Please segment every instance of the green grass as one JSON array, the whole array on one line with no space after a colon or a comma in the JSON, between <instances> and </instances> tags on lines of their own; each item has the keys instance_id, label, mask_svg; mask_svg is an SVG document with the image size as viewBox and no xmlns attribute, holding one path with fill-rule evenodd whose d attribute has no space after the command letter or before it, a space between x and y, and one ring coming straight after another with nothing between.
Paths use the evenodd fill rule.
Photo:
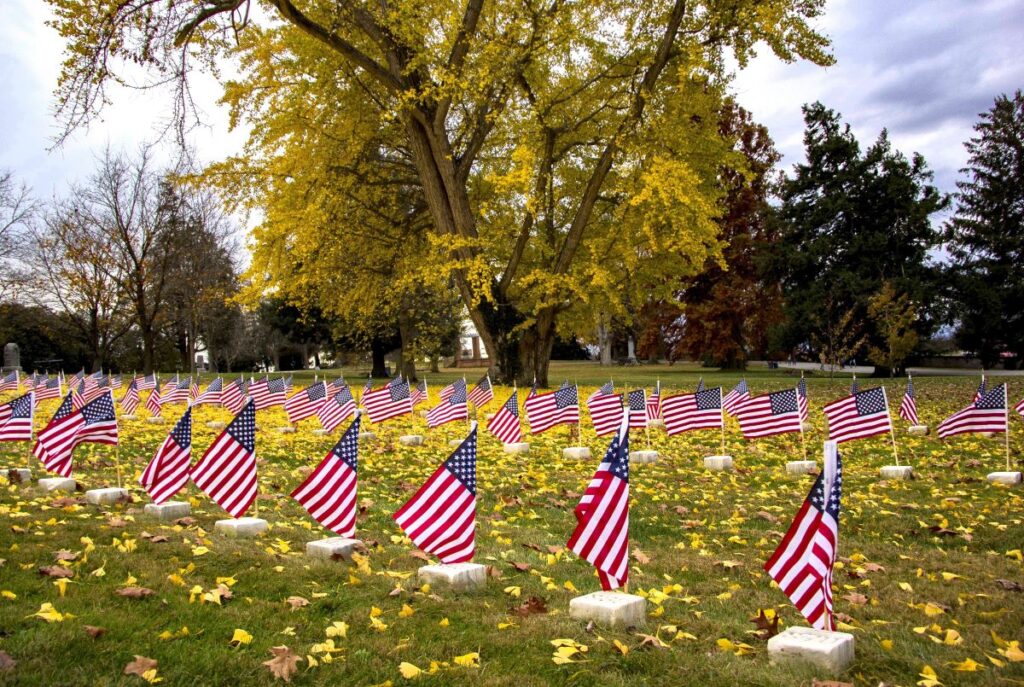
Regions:
<instances>
[{"instance_id":1,"label":"green grass","mask_svg":"<svg viewBox=\"0 0 1024 687\"><path fill-rule=\"evenodd\" d=\"M132 487L135 503L103 510L62 500L29 484L0 488L0 585L16 599L0 598L0 646L18 665L0 675L0 684L48 685L143 684L142 678L120 674L135 654L155 659L166 685L271 684L269 647L285 644L305 658L335 620L350 626L333 661L310 669L304 660L292 680L296 685L407 683L398 670L403 661L428 671L416 683L426 685L796 685L827 677L814 669L769 665L764 641L750 634L758 608L777 608L786 626L806 624L760 569L811 485L812 477L787 477L783 464L802 455L798 434L745 443L731 420L726 442L739 470L730 474L703 471L701 456L720 452L720 435L711 430L670 438L652 433L648 439L663 459L632 470L631 543L651 560L632 564L630 592L663 591L669 598L649 605L648 632L666 641L666 649L645 648L636 632L587 629L566 615L570 598L600 588L590 566L561 550L574 524L572 510L607 443L584 426L583 439L595 454L594 461L563 461L559 450L570 443L565 427L534 438L529 457L507 457L490 437L480 440L477 559L496 571L481 594L419 589L414 572L422 564L389 516L448 453L447 440L465 434L462 423L426 433L422 417L389 422L361 449L358 536L370 545L369 573L340 562L313 562L302 554L305 542L327 535L287 495L334 441L312 435L306 422L295 436L272 432L285 418L279 409L260 417L260 513L272 526L260 540L231 540L212 531L223 512L192 487L194 526L162 526L141 514L146 494ZM1003 660L991 635L1024 641L1024 594L1003 588L996 579L1024 582L1018 552L1024 543L1024 490L990 485L984 474L1004 466L1003 438L907 437L898 420L901 457L915 467L916 481L880 483L876 470L893 461L887 437L844 444L845 487L840 543L844 566L835 572L836 609L857 637L857 661L843 679L859 685L914 684L923 665L932 665L945 685L1009 685L1024 682L1024 661L997 668L985 656ZM971 399L974 380L929 378L917 383L922 420L932 425ZM136 477L174 420L160 427L136 422L124 429L120 455L127 481ZM687 369L615 368L617 386L660 379L665 387L690 389L702 373L707 384L729 384L740 376ZM116 483L115 452L105 447L80 447L75 476L87 489ZM848 380L811 379L813 431L806 438L816 458L826 431L819 407L846 391ZM65 598L38 570L63 549L80 552ZM221 605L188 601L192 586L212 589L218 577L234 577L233 598ZM555 638L570 638L589 647L579 664L557 666L551 659ZM204 423L228 414L204 406L196 411L194 459L216 435ZM509 610L532 595L544 598L550 613L521 618ZM156 594L142 600L115 595L131 575ZM746 375L755 392L784 386L786 374ZM31 616L45 602L76 617L52 624ZM414 430L428 434L426 447L398 446L396 436ZM754 651L741 657L718 649L718 639L749 643ZM23 446L0 449L9 464L29 464ZM579 366L579 383L599 384L605 371ZM236 648L228 644L236 627L253 634L252 644ZM453 657L479 651L480 668L454 666ZM954 672L952 665L970 657L984 666L979 672ZM385 632L371 629L370 608L381 608ZM1013 419L1014 462L1019 462L1021 422ZM936 643L951 628L963 638L958 646ZM163 641L158 635L185 626L190 636ZM293 611L284 601L290 596L305 597L310 605ZM135 551L118 552L113 539L134 539ZM553 381L573 370L575 365L559 364L552 370ZM85 633L85 624L107 628L97 640ZM165 543L149 543L142 533L167 536ZM923 608L929 602L944 610L932 618ZM631 648L625 657L613 648L613 639ZM866 605L851 603L850 592L866 595ZM903 390L889 387L893 406ZM648 438L634 437L634 447L645 447ZM697 638L673 640L678 630ZM503 590L518 586L518 600ZM96 549L85 554L84 536ZM168 578L181 573L183 587ZM404 603L416 612L400 616ZM38 415L49 417L51 400Z\"/></svg>"}]
</instances>

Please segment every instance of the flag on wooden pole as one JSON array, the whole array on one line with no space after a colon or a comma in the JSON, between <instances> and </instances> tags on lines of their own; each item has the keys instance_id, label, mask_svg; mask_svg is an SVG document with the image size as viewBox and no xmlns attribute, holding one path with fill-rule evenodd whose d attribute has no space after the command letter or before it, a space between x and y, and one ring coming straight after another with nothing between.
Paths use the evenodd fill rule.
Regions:
<instances>
[{"instance_id":1,"label":"flag on wooden pole","mask_svg":"<svg viewBox=\"0 0 1024 687\"><path fill-rule=\"evenodd\" d=\"M522 438L517 396L518 391L514 390L511 396L486 424L487 430L505 444L518 443Z\"/></svg>"},{"instance_id":2,"label":"flag on wooden pole","mask_svg":"<svg viewBox=\"0 0 1024 687\"><path fill-rule=\"evenodd\" d=\"M34 390L0 406L0 441L31 441L32 437L34 408Z\"/></svg>"},{"instance_id":3,"label":"flag on wooden pole","mask_svg":"<svg viewBox=\"0 0 1024 687\"><path fill-rule=\"evenodd\" d=\"M327 529L343 537L351 538L355 532L356 502L358 466L358 439L360 419L358 415L339 440L318 465L290 495L303 506L317 522Z\"/></svg>"},{"instance_id":4,"label":"flag on wooden pole","mask_svg":"<svg viewBox=\"0 0 1024 687\"><path fill-rule=\"evenodd\" d=\"M105 394L77 410L70 410L66 407L69 399L65 399L54 418L38 435L34 454L41 459L46 469L63 477L69 477L72 472L72 457L74 449L82 443L96 443L114 445L118 444L118 428L113 403L112 392L108 389Z\"/></svg>"},{"instance_id":5,"label":"flag on wooden pole","mask_svg":"<svg viewBox=\"0 0 1024 687\"><path fill-rule=\"evenodd\" d=\"M179 492L186 484L190 475L192 424L191 407L190 405L162 443L138 480L140 484L147 492L155 504L162 504Z\"/></svg>"},{"instance_id":6,"label":"flag on wooden pole","mask_svg":"<svg viewBox=\"0 0 1024 687\"><path fill-rule=\"evenodd\" d=\"M233 517L239 518L257 498L257 469L255 451L255 403L250 399L239 413L226 427L191 470L191 476L196 485Z\"/></svg>"},{"instance_id":7,"label":"flag on wooden pole","mask_svg":"<svg viewBox=\"0 0 1024 687\"><path fill-rule=\"evenodd\" d=\"M919 421L917 412L916 399L912 378L908 374L906 389L902 399L899 412L899 416L913 425L918 425Z\"/></svg>"},{"instance_id":8,"label":"flag on wooden pole","mask_svg":"<svg viewBox=\"0 0 1024 687\"><path fill-rule=\"evenodd\" d=\"M669 396L662 401L662 414L668 435L673 436L689 431L702 429L721 428L723 424L721 386L695 393Z\"/></svg>"},{"instance_id":9,"label":"flag on wooden pole","mask_svg":"<svg viewBox=\"0 0 1024 687\"><path fill-rule=\"evenodd\" d=\"M829 439L839 443L892 432L892 426L886 396L881 386L860 391L826 405L823 410L828 421Z\"/></svg>"}]
</instances>

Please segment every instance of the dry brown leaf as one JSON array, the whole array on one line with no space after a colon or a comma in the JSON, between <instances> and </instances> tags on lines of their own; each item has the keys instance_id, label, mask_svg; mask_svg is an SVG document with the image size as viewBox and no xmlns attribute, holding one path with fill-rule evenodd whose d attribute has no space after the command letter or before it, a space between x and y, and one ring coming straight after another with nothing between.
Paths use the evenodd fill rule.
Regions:
<instances>
[{"instance_id":1,"label":"dry brown leaf","mask_svg":"<svg viewBox=\"0 0 1024 687\"><path fill-rule=\"evenodd\" d=\"M527 563L521 562L513 562L512 565L516 570L522 572L526 572L531 569L531 565Z\"/></svg>"},{"instance_id":2,"label":"dry brown leaf","mask_svg":"<svg viewBox=\"0 0 1024 687\"><path fill-rule=\"evenodd\" d=\"M428 563L428 564L432 562L431 557L427 554L419 550L414 550L409 553L410 556L418 559Z\"/></svg>"},{"instance_id":3,"label":"dry brown leaf","mask_svg":"<svg viewBox=\"0 0 1024 687\"><path fill-rule=\"evenodd\" d=\"M512 612L520 616L524 617L535 614L546 614L548 611L545 600L536 596L530 596L526 602L518 606L512 608Z\"/></svg>"},{"instance_id":4,"label":"dry brown leaf","mask_svg":"<svg viewBox=\"0 0 1024 687\"><path fill-rule=\"evenodd\" d=\"M71 562L76 560L80 554L64 549L58 551L54 553L55 560L59 562Z\"/></svg>"},{"instance_id":5,"label":"dry brown leaf","mask_svg":"<svg viewBox=\"0 0 1024 687\"><path fill-rule=\"evenodd\" d=\"M85 625L84 628L85 632L95 639L100 637L106 632L106 628L101 627L97 626Z\"/></svg>"},{"instance_id":6,"label":"dry brown leaf","mask_svg":"<svg viewBox=\"0 0 1024 687\"><path fill-rule=\"evenodd\" d=\"M291 596L286 599L286 603L290 605L293 611L298 609L309 605L309 601L303 597L297 596Z\"/></svg>"},{"instance_id":7,"label":"dry brown leaf","mask_svg":"<svg viewBox=\"0 0 1024 687\"><path fill-rule=\"evenodd\" d=\"M850 592L842 597L841 598L845 599L854 605L858 606L862 606L868 604L868 597L862 594L854 592Z\"/></svg>"},{"instance_id":8,"label":"dry brown leaf","mask_svg":"<svg viewBox=\"0 0 1024 687\"><path fill-rule=\"evenodd\" d=\"M657 636L641 633L636 633L636 636L643 638L640 644L637 648L643 648L647 647L661 649L668 649L669 647L661 640Z\"/></svg>"},{"instance_id":9,"label":"dry brown leaf","mask_svg":"<svg viewBox=\"0 0 1024 687\"><path fill-rule=\"evenodd\" d=\"M853 687L853 683L830 680L819 680L815 678L812 681L811 687Z\"/></svg>"},{"instance_id":10,"label":"dry brown leaf","mask_svg":"<svg viewBox=\"0 0 1024 687\"><path fill-rule=\"evenodd\" d=\"M116 590L116 594L123 597L132 598L142 598L150 596L155 593L152 589L136 586L129 586Z\"/></svg>"},{"instance_id":11,"label":"dry brown leaf","mask_svg":"<svg viewBox=\"0 0 1024 687\"><path fill-rule=\"evenodd\" d=\"M74 572L65 567L53 565L55 566L44 566L39 568L38 571L40 575L57 578L71 578L74 576Z\"/></svg>"},{"instance_id":12,"label":"dry brown leaf","mask_svg":"<svg viewBox=\"0 0 1024 687\"><path fill-rule=\"evenodd\" d=\"M135 660L127 664L123 670L123 674L128 675L135 675L142 677L147 671L157 669L157 661L143 656L135 655Z\"/></svg>"},{"instance_id":13,"label":"dry brown leaf","mask_svg":"<svg viewBox=\"0 0 1024 687\"><path fill-rule=\"evenodd\" d=\"M994 581L1004 589L1009 591L1020 592L1024 591L1024 586L1017 582L1009 580L1003 579L998 579Z\"/></svg>"},{"instance_id":14,"label":"dry brown leaf","mask_svg":"<svg viewBox=\"0 0 1024 687\"><path fill-rule=\"evenodd\" d=\"M774 524L779 522L779 518L776 516L766 511L760 511L755 514L755 517L765 520Z\"/></svg>"},{"instance_id":15,"label":"dry brown leaf","mask_svg":"<svg viewBox=\"0 0 1024 687\"><path fill-rule=\"evenodd\" d=\"M635 547L632 552L632 556L636 562L642 565L650 564L651 560L647 554L637 547Z\"/></svg>"},{"instance_id":16,"label":"dry brown leaf","mask_svg":"<svg viewBox=\"0 0 1024 687\"><path fill-rule=\"evenodd\" d=\"M487 577L491 577L497 579L502 579L503 575L499 569L491 565L487 565L485 569Z\"/></svg>"},{"instance_id":17,"label":"dry brown leaf","mask_svg":"<svg viewBox=\"0 0 1024 687\"><path fill-rule=\"evenodd\" d=\"M187 516L178 519L174 521L174 524L183 527L188 527L196 524L197 521L191 517Z\"/></svg>"},{"instance_id":18,"label":"dry brown leaf","mask_svg":"<svg viewBox=\"0 0 1024 687\"><path fill-rule=\"evenodd\" d=\"M293 673L297 670L297 663L303 659L293 653L290 648L286 646L278 646L270 648L270 651L274 657L273 659L263 662L275 677L283 680L289 683Z\"/></svg>"},{"instance_id":19,"label":"dry brown leaf","mask_svg":"<svg viewBox=\"0 0 1024 687\"><path fill-rule=\"evenodd\" d=\"M122 528L126 527L128 523L124 519L115 516L108 519L106 524L111 527L118 528Z\"/></svg>"},{"instance_id":20,"label":"dry brown leaf","mask_svg":"<svg viewBox=\"0 0 1024 687\"><path fill-rule=\"evenodd\" d=\"M4 672L12 670L16 666L16 662L12 657L4 651L0 649L0 672Z\"/></svg>"},{"instance_id":21,"label":"dry brown leaf","mask_svg":"<svg viewBox=\"0 0 1024 687\"><path fill-rule=\"evenodd\" d=\"M759 609L758 615L750 619L757 627L756 635L762 639L767 640L779 633L778 632L779 616L777 611L770 620L763 609Z\"/></svg>"}]
</instances>

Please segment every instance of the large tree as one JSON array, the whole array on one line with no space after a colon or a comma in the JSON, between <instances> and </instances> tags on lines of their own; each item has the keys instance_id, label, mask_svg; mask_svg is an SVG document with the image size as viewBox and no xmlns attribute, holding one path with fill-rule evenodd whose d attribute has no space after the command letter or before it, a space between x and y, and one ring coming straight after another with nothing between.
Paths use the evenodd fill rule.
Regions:
<instances>
[{"instance_id":1,"label":"large tree","mask_svg":"<svg viewBox=\"0 0 1024 687\"><path fill-rule=\"evenodd\" d=\"M23 268L18 258L25 257L24 250L28 241L28 233L39 210L39 204L32 196L27 186L18 182L10 171L0 169L0 299L4 299L13 287L22 282L25 276Z\"/></svg>"},{"instance_id":2,"label":"large tree","mask_svg":"<svg viewBox=\"0 0 1024 687\"><path fill-rule=\"evenodd\" d=\"M883 335L868 317L869 300L888 283L897 299L905 294L917 314L913 328L923 340L932 333L938 320L939 272L929 254L941 238L932 224L932 215L945 208L949 201L931 184L932 176L922 156L915 154L909 159L893 148L885 131L864 152L848 126L841 123L840 115L818 102L804 107L806 161L795 166L794 173L782 181L779 236L770 261L770 273L780 281L785 301L785 321L780 329L779 343L785 349L819 358L823 354L833 358L839 349L834 342L848 338L858 343L843 356L857 356L869 345L884 347ZM852 336L843 323L864 323L863 336Z\"/></svg>"},{"instance_id":3,"label":"large tree","mask_svg":"<svg viewBox=\"0 0 1024 687\"><path fill-rule=\"evenodd\" d=\"M1024 96L1019 89L1012 97L1000 95L990 110L982 114L974 128L977 135L965 143L969 156L968 165L960 172L967 177L957 183L956 214L946 225L946 238L954 263L951 271L952 297L960 346L976 353L988 367L997 362L1001 353L1013 353L1018 364L1024 359L1024 230Z\"/></svg>"},{"instance_id":4,"label":"large tree","mask_svg":"<svg viewBox=\"0 0 1024 687\"><path fill-rule=\"evenodd\" d=\"M400 163L411 171L430 220L433 271L449 275L503 378L536 376L544 383L557 320L587 296L592 284L618 279L598 267L608 248L598 239L617 231L624 264L646 262L661 273L693 274L715 250L716 170L727 146L716 146L705 115L706 101L720 96L730 53L743 66L761 41L786 61L800 57L827 64L827 42L807 25L822 12L823 0L735 0L729 3L671 0L637 3L614 0L570 4L556 0L401 0L387 4L328 0L266 0L253 9L250 0L159 3L148 0L48 0L57 12L56 27L71 41L58 88L58 110L67 128L89 123L106 99L106 87L142 64L161 83L177 79L180 108L188 106L187 73L192 66L242 54L241 76L233 88L263 91L256 107L235 110L235 117L253 124L252 154L266 166L290 152L281 145L301 139L352 138L361 149L360 129L322 126L325 112L349 108L332 95L339 88L362 107L361 123L394 129L391 143L381 149L382 164ZM285 90L309 106L282 131L271 107ZM617 308L629 288L605 289ZM648 280L630 275L623 287L650 288ZM310 77L302 63L315 63L325 80Z\"/></svg>"}]
</instances>

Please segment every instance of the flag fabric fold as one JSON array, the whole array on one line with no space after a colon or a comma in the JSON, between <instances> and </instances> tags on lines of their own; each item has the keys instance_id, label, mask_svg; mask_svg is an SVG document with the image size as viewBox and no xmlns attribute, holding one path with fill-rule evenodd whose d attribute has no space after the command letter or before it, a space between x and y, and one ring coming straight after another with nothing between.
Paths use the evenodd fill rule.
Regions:
<instances>
[{"instance_id":1,"label":"flag fabric fold","mask_svg":"<svg viewBox=\"0 0 1024 687\"><path fill-rule=\"evenodd\" d=\"M1006 384L1002 384L989 390L971 404L943 420L937 428L938 437L942 438L967 433L990 432L1004 432L1008 430L1007 389Z\"/></svg>"},{"instance_id":2,"label":"flag fabric fold","mask_svg":"<svg viewBox=\"0 0 1024 687\"><path fill-rule=\"evenodd\" d=\"M559 424L579 424L579 413L578 390L576 386L564 386L552 392L534 394L527 398L524 405L531 434L539 434Z\"/></svg>"},{"instance_id":3,"label":"flag fabric fold","mask_svg":"<svg viewBox=\"0 0 1024 687\"><path fill-rule=\"evenodd\" d=\"M34 391L29 392L9 402L0 405L0 441L31 441L32 437L34 409L35 408Z\"/></svg>"},{"instance_id":4,"label":"flag fabric fold","mask_svg":"<svg viewBox=\"0 0 1024 687\"><path fill-rule=\"evenodd\" d=\"M191 470L191 478L200 489L236 519L245 513L257 497L257 469L255 451L255 404L250 398L241 411L218 436Z\"/></svg>"},{"instance_id":5,"label":"flag fabric fold","mask_svg":"<svg viewBox=\"0 0 1024 687\"><path fill-rule=\"evenodd\" d=\"M489 432L505 444L518 443L522 441L522 434L516 389L509 398L487 423L486 427Z\"/></svg>"},{"instance_id":6,"label":"flag fabric fold","mask_svg":"<svg viewBox=\"0 0 1024 687\"><path fill-rule=\"evenodd\" d=\"M721 386L695 393L675 395L666 397L662 402L662 416L665 423L667 434L673 436L689 431L722 427L723 418Z\"/></svg>"},{"instance_id":7,"label":"flag fabric fold","mask_svg":"<svg viewBox=\"0 0 1024 687\"><path fill-rule=\"evenodd\" d=\"M744 438L749 439L771 436L785 433L801 431L801 416L798 399L799 395L797 389L789 389L756 396L751 398L736 410L735 417L739 422Z\"/></svg>"},{"instance_id":8,"label":"flag fabric fold","mask_svg":"<svg viewBox=\"0 0 1024 687\"><path fill-rule=\"evenodd\" d=\"M49 424L39 432L34 452L42 461L46 469L63 477L69 477L72 473L72 460L74 449L82 443L96 443L114 445L118 444L118 430L112 393L108 388L105 394L75 411L69 406L70 396L66 398Z\"/></svg>"},{"instance_id":9,"label":"flag fabric fold","mask_svg":"<svg viewBox=\"0 0 1024 687\"><path fill-rule=\"evenodd\" d=\"M892 432L892 426L884 387L877 387L857 392L826 405L823 410L828 421L829 439L840 443Z\"/></svg>"},{"instance_id":10,"label":"flag fabric fold","mask_svg":"<svg viewBox=\"0 0 1024 687\"><path fill-rule=\"evenodd\" d=\"M901 418L907 421L912 425L916 425L920 424L917 412L916 397L912 379L908 374L906 389L902 399L899 414Z\"/></svg>"},{"instance_id":11,"label":"flag fabric fold","mask_svg":"<svg viewBox=\"0 0 1024 687\"><path fill-rule=\"evenodd\" d=\"M139 478L139 482L156 504L163 504L181 490L188 481L190 474L192 435L192 409L190 405L157 450Z\"/></svg>"},{"instance_id":12,"label":"flag fabric fold","mask_svg":"<svg viewBox=\"0 0 1024 687\"><path fill-rule=\"evenodd\" d=\"M360 420L357 416L339 440L301 484L292 491L291 495L322 526L340 536L350 538L355 534L356 500L358 476L358 439Z\"/></svg>"}]
</instances>

